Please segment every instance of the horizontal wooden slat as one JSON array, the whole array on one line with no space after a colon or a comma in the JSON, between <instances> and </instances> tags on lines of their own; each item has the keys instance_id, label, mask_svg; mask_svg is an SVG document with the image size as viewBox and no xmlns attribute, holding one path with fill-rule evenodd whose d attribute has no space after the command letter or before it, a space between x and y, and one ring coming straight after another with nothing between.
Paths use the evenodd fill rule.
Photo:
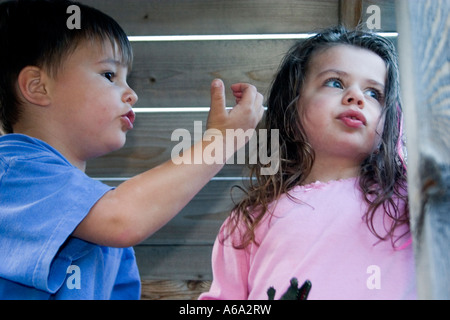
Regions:
<instances>
[{"instance_id":1,"label":"horizontal wooden slat","mask_svg":"<svg viewBox=\"0 0 450 320\"><path fill-rule=\"evenodd\" d=\"M187 280L143 280L141 287L141 300L197 300L200 294L208 291L211 285L211 281Z\"/></svg>"},{"instance_id":2,"label":"horizontal wooden slat","mask_svg":"<svg viewBox=\"0 0 450 320\"><path fill-rule=\"evenodd\" d=\"M158 35L181 34L227 34L280 33L303 32L338 23L338 0L286 0L282 1L264 0L255 1L251 0L220 1L202 0L192 0L188 1L172 0L157 1L151 0L111 1L105 0L83 0L82 2L95 7L110 15L118 21L129 35Z\"/></svg>"},{"instance_id":3,"label":"horizontal wooden slat","mask_svg":"<svg viewBox=\"0 0 450 320\"><path fill-rule=\"evenodd\" d=\"M210 83L215 78L221 78L224 82L226 87L227 107L235 104L234 98L229 88L231 84L238 82L247 82L256 86L259 92L267 96L269 87L282 59L291 46L299 40L247 40L245 41L211 41L189 42L142 42L133 43L135 54L134 66L128 81L140 98L134 107L156 107L160 108L171 107L210 107Z\"/></svg>"},{"instance_id":4,"label":"horizontal wooden slat","mask_svg":"<svg viewBox=\"0 0 450 320\"><path fill-rule=\"evenodd\" d=\"M171 152L173 147L179 143L178 141L171 141L171 135L174 130L178 128L183 128L192 131L194 130L194 121L201 121L206 124L207 113L175 113L171 114L163 113L137 113L135 122L134 129L127 134L127 140L123 148L99 158L88 161L87 166L86 173L91 176L96 177L131 177L142 172L154 167L163 162L171 159Z\"/></svg>"},{"instance_id":5,"label":"horizontal wooden slat","mask_svg":"<svg viewBox=\"0 0 450 320\"><path fill-rule=\"evenodd\" d=\"M136 246L135 248L137 262L141 278L145 280L212 280L211 261L212 246Z\"/></svg>"},{"instance_id":6,"label":"horizontal wooden slat","mask_svg":"<svg viewBox=\"0 0 450 320\"><path fill-rule=\"evenodd\" d=\"M216 41L172 42L133 42L133 48L135 52L135 61L128 82L140 97L135 107L210 107L210 83L215 78L222 78L227 88L227 105L232 107L235 103L229 87L236 82L248 82L256 86L261 93L265 94L274 74L287 51L297 40L249 40L247 41Z\"/></svg>"},{"instance_id":7,"label":"horizontal wooden slat","mask_svg":"<svg viewBox=\"0 0 450 320\"><path fill-rule=\"evenodd\" d=\"M138 113L136 119L135 128L127 134L127 141L123 148L105 155L101 157L88 161L86 172L90 177L131 177L150 169L162 163L171 159L171 154L174 147L180 144L182 139L175 141L171 141L172 132L177 129L185 129L190 132L192 143L193 143L198 131L198 136L200 139L204 131L202 131L195 129L194 122L199 120L203 125L204 130L206 125L207 113L202 112L182 113ZM233 159L234 164L226 164L217 176L229 176L240 177L244 168L244 164L239 164L236 155Z\"/></svg>"},{"instance_id":8,"label":"horizontal wooden slat","mask_svg":"<svg viewBox=\"0 0 450 320\"><path fill-rule=\"evenodd\" d=\"M285 0L281 1L261 0L256 1L250 0L222 1L200 0L183 1L177 0L168 0L162 1L146 0L116 1L111 5L111 0L83 0L82 2L95 7L110 15L119 22L119 23L129 35L170 35L215 34L252 34L312 32L339 22L339 0ZM362 23L365 24L371 13L367 13L367 8L371 5L377 5L381 10L381 31L396 31L395 10L395 1L387 0L363 0L362 5Z\"/></svg>"},{"instance_id":9,"label":"horizontal wooden slat","mask_svg":"<svg viewBox=\"0 0 450 320\"><path fill-rule=\"evenodd\" d=\"M211 180L176 216L158 231L139 245L212 245L221 225L229 214L233 206L233 200L238 201L243 194L237 186L242 187L244 183L240 180ZM116 183L107 183L111 185L116 185Z\"/></svg>"},{"instance_id":10,"label":"horizontal wooden slat","mask_svg":"<svg viewBox=\"0 0 450 320\"><path fill-rule=\"evenodd\" d=\"M242 197L242 191L236 188L232 190L233 186L242 186L242 181L211 181L200 191L180 213L165 226L149 238L142 243L145 244L163 244L212 245L222 223L230 213L233 206L232 196L236 200Z\"/></svg>"}]
</instances>

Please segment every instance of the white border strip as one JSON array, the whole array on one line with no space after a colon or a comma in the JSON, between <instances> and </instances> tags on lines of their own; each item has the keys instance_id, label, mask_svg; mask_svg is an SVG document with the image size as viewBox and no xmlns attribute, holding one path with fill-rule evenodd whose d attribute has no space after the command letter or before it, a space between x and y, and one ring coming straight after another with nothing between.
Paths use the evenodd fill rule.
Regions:
<instances>
[{"instance_id":1,"label":"white border strip","mask_svg":"<svg viewBox=\"0 0 450 320\"><path fill-rule=\"evenodd\" d=\"M207 107L163 107L157 108L159 107L153 108L137 107L132 110L136 113L166 113L187 112L209 112L211 108Z\"/></svg>"},{"instance_id":2,"label":"white border strip","mask_svg":"<svg viewBox=\"0 0 450 320\"><path fill-rule=\"evenodd\" d=\"M214 35L175 35L153 36L128 36L129 42L163 42L186 41L214 41L247 40L282 40L305 39L309 38L317 34L315 33L292 33L288 34L248 34ZM399 33L395 32L379 32L378 35L386 37L397 37Z\"/></svg>"},{"instance_id":3,"label":"white border strip","mask_svg":"<svg viewBox=\"0 0 450 320\"><path fill-rule=\"evenodd\" d=\"M274 40L279 39L283 40L288 39L306 39L316 34L314 33L301 33L299 34L246 34L224 35L177 35L155 36L129 36L128 38L130 42L152 42L175 41L203 41L246 40Z\"/></svg>"},{"instance_id":4,"label":"white border strip","mask_svg":"<svg viewBox=\"0 0 450 320\"><path fill-rule=\"evenodd\" d=\"M207 107L159 107L151 108L141 107L132 108L135 113L172 113L191 112L209 112L211 108ZM234 108L232 107L226 107L226 110L231 110ZM263 106L264 110L267 110L267 107Z\"/></svg>"},{"instance_id":5,"label":"white border strip","mask_svg":"<svg viewBox=\"0 0 450 320\"><path fill-rule=\"evenodd\" d=\"M376 34L383 37L398 37L398 32L379 32L377 33Z\"/></svg>"},{"instance_id":6,"label":"white border strip","mask_svg":"<svg viewBox=\"0 0 450 320\"><path fill-rule=\"evenodd\" d=\"M128 180L132 178L133 177L93 177L92 179L105 182L123 182ZM242 176L240 177L214 177L209 181L240 181L251 180L249 179L251 178Z\"/></svg>"}]
</instances>

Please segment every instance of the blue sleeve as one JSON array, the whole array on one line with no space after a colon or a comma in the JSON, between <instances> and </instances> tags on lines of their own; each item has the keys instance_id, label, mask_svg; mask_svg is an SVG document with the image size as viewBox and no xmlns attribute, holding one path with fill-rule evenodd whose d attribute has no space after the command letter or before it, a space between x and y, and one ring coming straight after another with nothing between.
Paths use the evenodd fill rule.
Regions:
<instances>
[{"instance_id":1,"label":"blue sleeve","mask_svg":"<svg viewBox=\"0 0 450 320\"><path fill-rule=\"evenodd\" d=\"M71 262L63 259L56 259L60 249L77 226L88 213L93 205L111 188L87 176L81 171L56 156L39 154L26 157L14 158L6 162L0 158L0 277L8 280L51 293L57 290L66 277L66 271Z\"/></svg>"}]
</instances>

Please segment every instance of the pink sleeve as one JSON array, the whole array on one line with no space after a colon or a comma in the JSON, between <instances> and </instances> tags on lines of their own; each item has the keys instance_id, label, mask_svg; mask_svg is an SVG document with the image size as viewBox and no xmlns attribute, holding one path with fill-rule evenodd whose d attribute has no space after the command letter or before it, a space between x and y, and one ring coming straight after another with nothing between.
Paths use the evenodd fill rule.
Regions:
<instances>
[{"instance_id":1,"label":"pink sleeve","mask_svg":"<svg viewBox=\"0 0 450 320\"><path fill-rule=\"evenodd\" d=\"M224 241L219 240L223 238L224 230L223 225L215 242L212 253L212 261L213 281L209 292L206 292L200 295L199 300L246 300L248 297L248 272L249 268L248 257L248 249L235 249L232 245L233 239L239 240L238 237L239 232L236 232Z\"/></svg>"}]
</instances>

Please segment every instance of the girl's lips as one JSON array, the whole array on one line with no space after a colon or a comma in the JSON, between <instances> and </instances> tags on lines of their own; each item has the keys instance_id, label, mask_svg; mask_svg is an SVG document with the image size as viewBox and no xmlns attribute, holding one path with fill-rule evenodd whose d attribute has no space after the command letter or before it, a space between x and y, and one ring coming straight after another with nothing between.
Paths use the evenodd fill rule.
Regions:
<instances>
[{"instance_id":1,"label":"girl's lips","mask_svg":"<svg viewBox=\"0 0 450 320\"><path fill-rule=\"evenodd\" d=\"M358 128L363 126L366 125L366 120L364 116L361 112L353 110L349 110L342 113L338 116L338 119L342 121L346 126L353 128Z\"/></svg>"},{"instance_id":2,"label":"girl's lips","mask_svg":"<svg viewBox=\"0 0 450 320\"><path fill-rule=\"evenodd\" d=\"M130 111L123 115L122 116L121 118L125 124L127 130L129 130L133 129L133 125L135 118L135 114L133 110L130 110Z\"/></svg>"}]
</instances>

